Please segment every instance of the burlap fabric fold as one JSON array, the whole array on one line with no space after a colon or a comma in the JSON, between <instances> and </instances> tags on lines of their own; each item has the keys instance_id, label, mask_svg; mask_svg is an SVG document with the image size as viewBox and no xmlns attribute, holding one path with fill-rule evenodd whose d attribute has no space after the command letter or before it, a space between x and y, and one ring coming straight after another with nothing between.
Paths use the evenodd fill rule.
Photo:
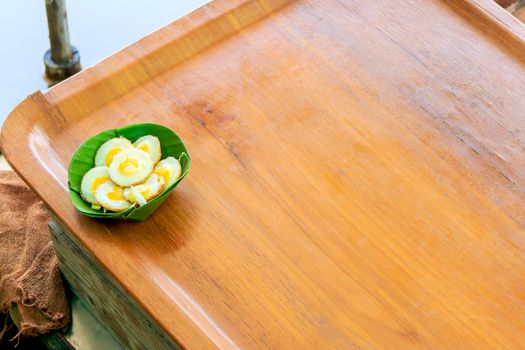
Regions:
<instances>
[{"instance_id":1,"label":"burlap fabric fold","mask_svg":"<svg viewBox=\"0 0 525 350\"><path fill-rule=\"evenodd\" d=\"M69 305L61 278L56 257L47 224L50 219L44 205L16 174L10 171L0 171L0 313L6 315L4 324L0 324L0 340L13 321L19 329L18 335L34 336L65 327L70 319L70 312Z\"/></svg>"}]
</instances>

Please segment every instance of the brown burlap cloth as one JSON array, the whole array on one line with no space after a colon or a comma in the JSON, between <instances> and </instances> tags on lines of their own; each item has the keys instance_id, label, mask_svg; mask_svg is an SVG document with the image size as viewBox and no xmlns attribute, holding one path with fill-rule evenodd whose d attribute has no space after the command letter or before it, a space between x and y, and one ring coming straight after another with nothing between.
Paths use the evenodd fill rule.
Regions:
<instances>
[{"instance_id":1,"label":"brown burlap cloth","mask_svg":"<svg viewBox=\"0 0 525 350\"><path fill-rule=\"evenodd\" d=\"M4 321L0 326L0 340L14 320L19 329L18 335L34 336L65 327L70 319L70 312L69 305L58 267L57 259L47 225L50 218L46 211L45 206L13 171L0 171L0 321L3 317Z\"/></svg>"}]
</instances>

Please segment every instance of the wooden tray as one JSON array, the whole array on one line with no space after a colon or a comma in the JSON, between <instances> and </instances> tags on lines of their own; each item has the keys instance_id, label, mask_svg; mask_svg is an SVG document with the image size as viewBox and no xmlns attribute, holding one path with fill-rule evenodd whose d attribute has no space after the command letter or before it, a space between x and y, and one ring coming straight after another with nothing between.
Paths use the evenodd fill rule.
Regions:
<instances>
[{"instance_id":1,"label":"wooden tray","mask_svg":"<svg viewBox=\"0 0 525 350\"><path fill-rule=\"evenodd\" d=\"M284 0L218 0L158 31L44 93L38 92L24 100L9 116L2 130L1 146L8 162L43 199L66 228L64 239L74 239L104 275L94 289L104 292L107 281L114 281L161 332L185 348L297 349L312 348L385 348L519 349L525 347L525 27L491 0L365 1L308 0L291 2ZM143 223L104 223L77 214L68 198L66 169L72 152L83 140L99 131L137 122L166 124L183 138L192 157L192 170L168 201Z\"/></svg>"}]
</instances>

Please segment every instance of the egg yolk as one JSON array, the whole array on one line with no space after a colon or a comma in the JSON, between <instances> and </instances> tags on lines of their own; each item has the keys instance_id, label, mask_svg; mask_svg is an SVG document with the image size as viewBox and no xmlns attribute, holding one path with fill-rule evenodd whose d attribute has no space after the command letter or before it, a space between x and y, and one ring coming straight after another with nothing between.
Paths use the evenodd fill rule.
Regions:
<instances>
[{"instance_id":1,"label":"egg yolk","mask_svg":"<svg viewBox=\"0 0 525 350\"><path fill-rule=\"evenodd\" d=\"M147 197L149 195L150 191L150 190L149 186L144 186L143 189L142 189L139 191L143 197Z\"/></svg>"},{"instance_id":2,"label":"egg yolk","mask_svg":"<svg viewBox=\"0 0 525 350\"><path fill-rule=\"evenodd\" d=\"M146 143L141 143L137 148L148 153L150 152L150 148L148 144Z\"/></svg>"},{"instance_id":3,"label":"egg yolk","mask_svg":"<svg viewBox=\"0 0 525 350\"><path fill-rule=\"evenodd\" d=\"M123 196L123 192L122 188L117 187L113 187L110 191L107 192L107 198L114 201L125 200Z\"/></svg>"},{"instance_id":4,"label":"egg yolk","mask_svg":"<svg viewBox=\"0 0 525 350\"><path fill-rule=\"evenodd\" d=\"M139 188L139 193L145 198L149 195L150 191L150 190L149 186L141 186L140 190ZM133 202L137 202L137 200L135 197L133 192L131 190L129 194L128 193L129 200L131 200Z\"/></svg>"},{"instance_id":5,"label":"egg yolk","mask_svg":"<svg viewBox=\"0 0 525 350\"><path fill-rule=\"evenodd\" d=\"M131 158L127 158L122 162L120 163L118 169L120 173L126 176L130 176L135 174L139 169L139 164L137 159Z\"/></svg>"},{"instance_id":6,"label":"egg yolk","mask_svg":"<svg viewBox=\"0 0 525 350\"><path fill-rule=\"evenodd\" d=\"M108 168L110 166L113 159L116 154L122 151L122 149L118 147L115 147L108 152L105 159L105 163Z\"/></svg>"},{"instance_id":7,"label":"egg yolk","mask_svg":"<svg viewBox=\"0 0 525 350\"><path fill-rule=\"evenodd\" d=\"M94 179L91 184L91 191L94 192L98 186L99 186L103 183L107 181L108 181L108 177L99 177Z\"/></svg>"},{"instance_id":8,"label":"egg yolk","mask_svg":"<svg viewBox=\"0 0 525 350\"><path fill-rule=\"evenodd\" d=\"M171 175L171 169L167 168L159 168L153 172L159 176L164 178L164 183L167 184L169 179Z\"/></svg>"}]
</instances>

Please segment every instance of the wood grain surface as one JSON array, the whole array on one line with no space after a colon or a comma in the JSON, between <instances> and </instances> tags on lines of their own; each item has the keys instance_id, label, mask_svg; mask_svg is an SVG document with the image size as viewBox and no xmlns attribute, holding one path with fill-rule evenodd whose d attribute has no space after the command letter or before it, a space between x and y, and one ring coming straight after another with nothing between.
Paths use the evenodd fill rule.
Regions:
<instances>
[{"instance_id":1,"label":"wood grain surface","mask_svg":"<svg viewBox=\"0 0 525 350\"><path fill-rule=\"evenodd\" d=\"M336 349L524 349L525 345L525 32L523 25L491 0L366 1L340 0L246 0L226 1L218 0L181 19L46 92L31 95L10 114L1 133L1 149L12 166L44 200L84 248L167 334L184 348L263 349L331 348ZM68 160L81 141L100 131L136 122L155 122L173 128L185 142L192 157L191 172L162 207L144 223L101 222L76 214L66 191Z\"/></svg>"},{"instance_id":2,"label":"wood grain surface","mask_svg":"<svg viewBox=\"0 0 525 350\"><path fill-rule=\"evenodd\" d=\"M522 22L525 22L525 7L520 7L515 11L513 12L513 16L514 16Z\"/></svg>"}]
</instances>

